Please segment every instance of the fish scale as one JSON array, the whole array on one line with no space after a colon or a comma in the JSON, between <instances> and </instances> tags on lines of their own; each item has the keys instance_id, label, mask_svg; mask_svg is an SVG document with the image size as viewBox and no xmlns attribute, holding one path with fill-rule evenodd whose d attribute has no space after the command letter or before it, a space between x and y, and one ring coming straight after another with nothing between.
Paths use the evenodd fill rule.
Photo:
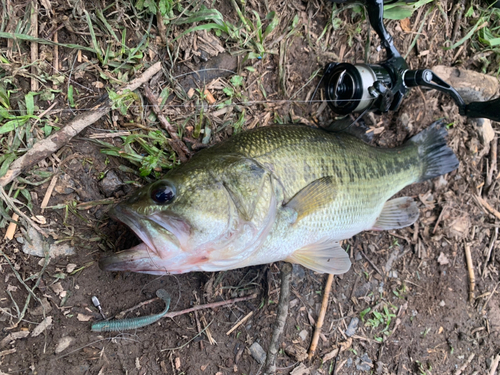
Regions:
<instances>
[{"instance_id":1,"label":"fish scale","mask_svg":"<svg viewBox=\"0 0 500 375\"><path fill-rule=\"evenodd\" d=\"M161 180L143 188L111 210L110 215L130 226L143 241L139 246L100 260L101 267L108 270L125 270L157 274L223 270L284 260L297 263L319 272L342 273L348 271L350 260L338 242L364 230L380 230L401 228L412 224L419 217L416 203L409 197L389 199L407 185L442 175L456 169L459 161L445 143L446 130L437 122L396 149L386 149L373 147L348 134L327 132L306 126L288 125L258 128L234 136L224 142L199 152L187 163L170 172ZM157 189L168 191L168 201L157 201Z\"/></svg>"}]
</instances>

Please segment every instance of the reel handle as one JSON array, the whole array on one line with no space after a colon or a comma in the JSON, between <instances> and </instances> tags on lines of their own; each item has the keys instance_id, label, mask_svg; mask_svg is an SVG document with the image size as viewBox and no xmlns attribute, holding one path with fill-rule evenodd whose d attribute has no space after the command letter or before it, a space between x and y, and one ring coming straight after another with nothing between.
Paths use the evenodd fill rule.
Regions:
<instances>
[{"instance_id":1,"label":"reel handle","mask_svg":"<svg viewBox=\"0 0 500 375\"><path fill-rule=\"evenodd\" d=\"M450 85L444 81L429 69L424 69L422 70L409 70L405 72L403 79L404 82L407 87L423 86L438 90L451 96L459 108L459 111L461 115L472 118L487 118L494 121L500 121L500 98L484 102L472 102L467 105L458 92Z\"/></svg>"}]
</instances>

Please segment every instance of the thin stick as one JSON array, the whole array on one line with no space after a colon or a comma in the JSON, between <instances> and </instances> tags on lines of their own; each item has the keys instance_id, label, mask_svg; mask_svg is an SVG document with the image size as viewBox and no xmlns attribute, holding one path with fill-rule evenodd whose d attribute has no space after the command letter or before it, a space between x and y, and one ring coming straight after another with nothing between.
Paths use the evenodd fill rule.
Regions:
<instances>
[{"instance_id":1,"label":"thin stick","mask_svg":"<svg viewBox=\"0 0 500 375\"><path fill-rule=\"evenodd\" d=\"M469 295L469 301L472 303L474 300L475 278L473 264L471 254L470 246L469 244L465 244L465 250L466 260L468 271L470 284Z\"/></svg>"},{"instance_id":2,"label":"thin stick","mask_svg":"<svg viewBox=\"0 0 500 375\"><path fill-rule=\"evenodd\" d=\"M194 313L197 327L199 335L200 333L201 335L202 330L199 318L198 313L196 310ZM203 341L201 340L199 341L200 347L200 349L203 350L204 348Z\"/></svg>"},{"instance_id":3,"label":"thin stick","mask_svg":"<svg viewBox=\"0 0 500 375\"><path fill-rule=\"evenodd\" d=\"M8 227L5 235L4 238L10 241L11 240L13 239L17 228L17 223L16 223L19 218L19 216L15 213L13 213L12 218L13 221L11 222L10 223Z\"/></svg>"},{"instance_id":4,"label":"thin stick","mask_svg":"<svg viewBox=\"0 0 500 375\"><path fill-rule=\"evenodd\" d=\"M472 353L468 358L468 360L456 371L454 375L460 375L466 368L471 362L475 356L475 353Z\"/></svg>"},{"instance_id":5,"label":"thin stick","mask_svg":"<svg viewBox=\"0 0 500 375\"><path fill-rule=\"evenodd\" d=\"M281 347L279 339L283 331L288 313L289 304L290 286L292 271L292 266L290 263L284 262L281 267L281 287L276 320L271 340L267 354L264 374L276 374L276 360L279 348Z\"/></svg>"},{"instance_id":6,"label":"thin stick","mask_svg":"<svg viewBox=\"0 0 500 375\"><path fill-rule=\"evenodd\" d=\"M53 66L54 70L56 73L59 72L59 55L58 44L54 45L54 55ZM54 33L53 39L54 43L58 43L58 33L57 29Z\"/></svg>"},{"instance_id":7,"label":"thin stick","mask_svg":"<svg viewBox=\"0 0 500 375\"><path fill-rule=\"evenodd\" d=\"M311 360L315 353L319 339L319 338L324 321L324 319L327 309L332 285L334 278L334 274L329 274L327 279L322 302L321 308L316 324L314 333L312 339L308 354L308 359Z\"/></svg>"},{"instance_id":8,"label":"thin stick","mask_svg":"<svg viewBox=\"0 0 500 375\"><path fill-rule=\"evenodd\" d=\"M67 144L74 136L78 134L87 127L97 121L107 113L111 107L111 103L107 100L94 106L91 110L81 115L76 117L60 130L56 132L47 138L37 143L26 153L11 164L10 168L4 176L0 180L0 187L5 186L11 182L26 169L30 167L49 156L63 146ZM157 73L161 70L161 62L157 62L146 70L141 76L133 80L123 89L118 91L118 95L127 90L133 91L152 78Z\"/></svg>"},{"instance_id":9,"label":"thin stick","mask_svg":"<svg viewBox=\"0 0 500 375\"><path fill-rule=\"evenodd\" d=\"M484 265L482 275L484 275L486 271L488 264L490 260L493 248L497 239L498 233L498 227L495 227L495 231L494 234L491 239L489 246L488 251Z\"/></svg>"},{"instance_id":10,"label":"thin stick","mask_svg":"<svg viewBox=\"0 0 500 375\"><path fill-rule=\"evenodd\" d=\"M489 170L488 168L486 179L486 185L489 189L493 181L493 176L497 170L497 143L498 141L496 137L492 141L491 145L490 154L490 161L491 159Z\"/></svg>"},{"instance_id":11,"label":"thin stick","mask_svg":"<svg viewBox=\"0 0 500 375\"><path fill-rule=\"evenodd\" d=\"M212 303L202 305L198 305L191 308L179 311L171 312L168 313L163 317L168 318L173 318L177 316L190 313L196 311L204 309L213 308L224 306L239 302L245 301L256 298L258 294L257 293L244 297L240 297L229 300Z\"/></svg>"},{"instance_id":12,"label":"thin stick","mask_svg":"<svg viewBox=\"0 0 500 375\"><path fill-rule=\"evenodd\" d=\"M494 375L498 367L500 360L500 354L497 354L497 355L493 360L491 364L489 375Z\"/></svg>"},{"instance_id":13,"label":"thin stick","mask_svg":"<svg viewBox=\"0 0 500 375\"><path fill-rule=\"evenodd\" d=\"M7 194L4 190L1 184L0 185L0 196L10 208L22 218L28 222L31 226L45 237L47 238L49 235L43 230L32 220L25 214L21 211L15 205L13 201Z\"/></svg>"},{"instance_id":14,"label":"thin stick","mask_svg":"<svg viewBox=\"0 0 500 375\"><path fill-rule=\"evenodd\" d=\"M133 307L123 311L116 315L115 314L115 318L119 319L124 317L127 313L131 312L141 307L153 302L159 301L161 299L158 297L154 297L154 298L144 301Z\"/></svg>"},{"instance_id":15,"label":"thin stick","mask_svg":"<svg viewBox=\"0 0 500 375\"><path fill-rule=\"evenodd\" d=\"M31 42L30 51L31 49L31 76L32 74L31 83L31 92L39 92L39 84L37 78L38 74L36 61L38 60L38 42ZM30 7L31 13L30 17L31 29L31 34L34 38L38 38L38 1L31 1L31 9Z\"/></svg>"},{"instance_id":16,"label":"thin stick","mask_svg":"<svg viewBox=\"0 0 500 375\"><path fill-rule=\"evenodd\" d=\"M210 344L213 345L217 344L217 343L211 334L209 327L210 324L208 324L204 315L201 316L201 322L202 320L203 324L205 327L204 331L206 331L206 334Z\"/></svg>"},{"instance_id":17,"label":"thin stick","mask_svg":"<svg viewBox=\"0 0 500 375\"><path fill-rule=\"evenodd\" d=\"M372 262L366 255L363 250L360 250L361 255L364 257L375 270L376 271L382 276L384 277L384 275Z\"/></svg>"},{"instance_id":18,"label":"thin stick","mask_svg":"<svg viewBox=\"0 0 500 375\"><path fill-rule=\"evenodd\" d=\"M174 150L179 156L180 161L183 163L187 161L188 159L186 155L190 153L186 145L180 140L175 128L168 121L163 114L158 104L157 98L147 84L145 85L144 90L145 95L151 104L151 107L156 115L160 123L170 136L173 142L169 142L171 146Z\"/></svg>"},{"instance_id":19,"label":"thin stick","mask_svg":"<svg viewBox=\"0 0 500 375\"><path fill-rule=\"evenodd\" d=\"M227 332L226 331L226 335L229 335L234 331L240 326L246 322L253 314L253 311L252 311L249 313L244 317L235 325Z\"/></svg>"},{"instance_id":20,"label":"thin stick","mask_svg":"<svg viewBox=\"0 0 500 375\"><path fill-rule=\"evenodd\" d=\"M44 210L47 206L54 189L57 182L57 179L58 177L56 173L52 178L52 179L46 191L46 193L44 197L40 206L43 214Z\"/></svg>"},{"instance_id":21,"label":"thin stick","mask_svg":"<svg viewBox=\"0 0 500 375\"><path fill-rule=\"evenodd\" d=\"M487 201L478 195L475 196L477 200L484 208L498 219L500 219L500 212L499 212L490 205L489 204Z\"/></svg>"},{"instance_id":22,"label":"thin stick","mask_svg":"<svg viewBox=\"0 0 500 375\"><path fill-rule=\"evenodd\" d=\"M481 310L481 314L483 313L487 306L490 300L493 296L496 291L497 288L500 283L500 282L496 284L493 290L489 296L488 297Z\"/></svg>"}]
</instances>

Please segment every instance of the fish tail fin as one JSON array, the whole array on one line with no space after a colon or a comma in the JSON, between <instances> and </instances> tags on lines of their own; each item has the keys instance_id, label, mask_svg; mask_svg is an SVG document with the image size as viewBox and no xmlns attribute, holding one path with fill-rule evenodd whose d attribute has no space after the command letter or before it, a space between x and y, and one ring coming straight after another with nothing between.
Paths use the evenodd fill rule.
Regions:
<instances>
[{"instance_id":1,"label":"fish tail fin","mask_svg":"<svg viewBox=\"0 0 500 375\"><path fill-rule=\"evenodd\" d=\"M452 171L459 167L459 162L452 149L448 147L446 142L447 132L443 120L438 120L432 124L426 129L421 132L410 139L407 143L416 145L418 148L418 155L422 162L422 172L418 182L425 181Z\"/></svg>"}]
</instances>

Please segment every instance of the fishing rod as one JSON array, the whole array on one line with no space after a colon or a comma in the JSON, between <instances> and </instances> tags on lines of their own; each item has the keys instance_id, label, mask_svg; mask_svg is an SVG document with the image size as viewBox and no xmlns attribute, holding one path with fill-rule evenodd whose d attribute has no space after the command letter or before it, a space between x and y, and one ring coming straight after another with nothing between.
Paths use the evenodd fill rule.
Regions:
<instances>
[{"instance_id":1,"label":"fishing rod","mask_svg":"<svg viewBox=\"0 0 500 375\"><path fill-rule=\"evenodd\" d=\"M397 110L408 90L413 87L422 86L440 91L452 97L462 116L474 118L486 118L496 121L500 121L500 98L488 101L467 103L453 87L440 78L431 69L409 69L408 65L393 43L393 39L384 26L383 17L384 4L391 4L398 0L330 0L336 3L342 4L349 3L361 3L366 8L370 23L380 39L383 47L386 51L387 60L374 64L356 64L332 62L327 65L324 72L324 78L327 102L334 113L344 116L354 113L364 113L371 111L378 113L384 113ZM413 3L417 0L404 0L408 3Z\"/></svg>"}]
</instances>

